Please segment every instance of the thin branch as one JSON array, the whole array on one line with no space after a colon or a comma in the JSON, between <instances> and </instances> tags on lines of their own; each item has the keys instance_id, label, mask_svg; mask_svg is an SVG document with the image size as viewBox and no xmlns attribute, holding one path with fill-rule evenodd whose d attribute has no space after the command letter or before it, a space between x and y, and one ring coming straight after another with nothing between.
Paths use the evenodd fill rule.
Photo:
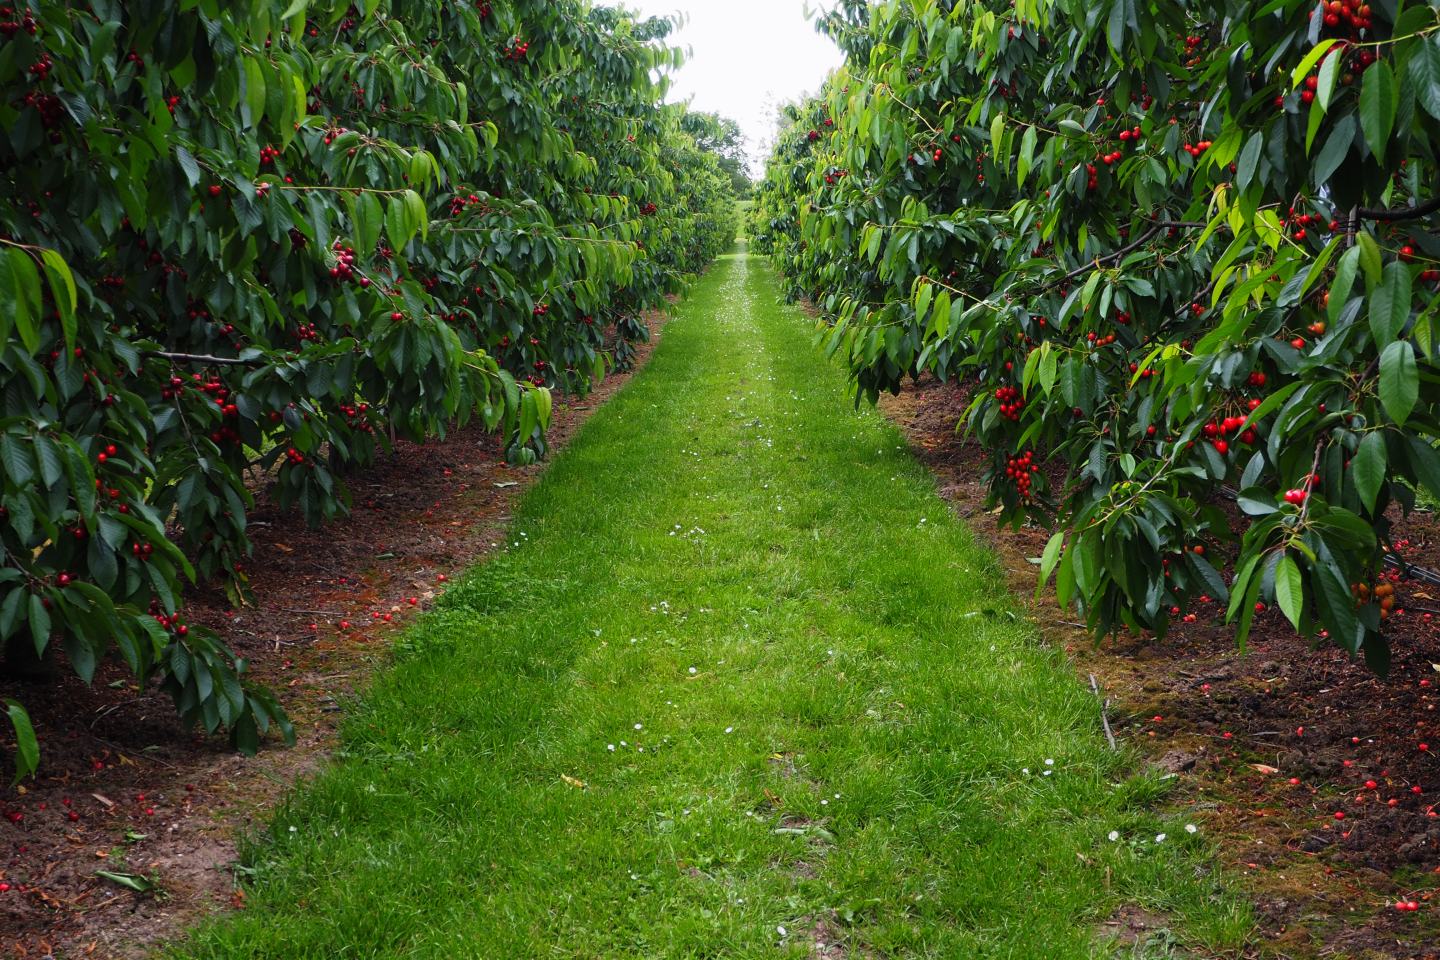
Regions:
<instances>
[{"instance_id":1,"label":"thin branch","mask_svg":"<svg viewBox=\"0 0 1440 960\"><path fill-rule=\"evenodd\" d=\"M163 351L146 351L149 355L159 357L177 363L198 363L206 365L255 366L262 366L265 361L258 359L249 359L231 358L197 354L178 353Z\"/></svg>"},{"instance_id":2,"label":"thin branch","mask_svg":"<svg viewBox=\"0 0 1440 960\"><path fill-rule=\"evenodd\" d=\"M1119 750L1108 718L1108 708L1111 700L1102 698L1098 686L1095 676L1092 672L1089 676L1091 688L1097 699L1101 701L1102 713L1102 725L1111 750Z\"/></svg>"}]
</instances>

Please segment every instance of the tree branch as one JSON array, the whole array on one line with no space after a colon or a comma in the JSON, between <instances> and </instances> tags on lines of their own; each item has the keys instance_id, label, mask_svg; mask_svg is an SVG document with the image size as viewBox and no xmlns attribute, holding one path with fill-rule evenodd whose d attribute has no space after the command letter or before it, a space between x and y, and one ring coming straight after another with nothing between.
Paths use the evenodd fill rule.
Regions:
<instances>
[{"instance_id":1,"label":"tree branch","mask_svg":"<svg viewBox=\"0 0 1440 960\"><path fill-rule=\"evenodd\" d=\"M258 359L250 359L230 358L206 355L168 352L164 351L146 351L149 355L169 360L176 363L197 363L207 365L254 366L262 366L265 361Z\"/></svg>"},{"instance_id":2,"label":"tree branch","mask_svg":"<svg viewBox=\"0 0 1440 960\"><path fill-rule=\"evenodd\" d=\"M1430 215L1440 210L1440 196L1424 203L1402 208L1358 209L1353 213L1358 219L1388 222L1394 222L1422 218Z\"/></svg>"}]
</instances>

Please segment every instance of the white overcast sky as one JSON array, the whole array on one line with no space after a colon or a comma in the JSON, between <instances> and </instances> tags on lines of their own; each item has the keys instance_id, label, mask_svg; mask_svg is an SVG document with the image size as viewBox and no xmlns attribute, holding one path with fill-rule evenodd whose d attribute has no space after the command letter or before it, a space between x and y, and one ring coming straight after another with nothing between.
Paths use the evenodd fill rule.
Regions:
<instances>
[{"instance_id":1,"label":"white overcast sky","mask_svg":"<svg viewBox=\"0 0 1440 960\"><path fill-rule=\"evenodd\" d=\"M739 122L747 137L755 175L762 172L764 147L773 134L776 105L819 90L827 73L841 64L843 57L831 41L816 32L812 21L806 17L807 0L598 0L602 5L619 5L650 16L684 13L688 22L670 38L673 45L688 49L690 59L672 79L671 101L691 100L694 110L718 112ZM808 0L811 10L823 5L815 0Z\"/></svg>"}]
</instances>

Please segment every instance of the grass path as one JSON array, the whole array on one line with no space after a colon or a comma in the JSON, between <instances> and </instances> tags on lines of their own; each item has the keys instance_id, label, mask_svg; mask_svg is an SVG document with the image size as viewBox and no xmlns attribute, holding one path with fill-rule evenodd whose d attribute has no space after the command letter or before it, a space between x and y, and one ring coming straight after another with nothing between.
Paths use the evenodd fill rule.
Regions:
<instances>
[{"instance_id":1,"label":"grass path","mask_svg":"<svg viewBox=\"0 0 1440 960\"><path fill-rule=\"evenodd\" d=\"M401 656L347 721L340 761L280 811L271 834L248 853L257 878L247 911L202 930L178 953L189 957L358 958L1084 958L1116 955L1097 935L1118 905L1134 904L1167 918L1210 955L1245 939L1249 917L1207 872L1205 836L1148 812L1165 787L1105 748L1095 701L1015 613L996 563L937 497L932 480L879 415L853 409L842 376L811 348L809 322L778 303L769 270L742 254L721 260L679 311L647 369L591 420L526 500L515 521L513 547L466 577L404 639ZM1155 943L1124 956L1180 956Z\"/></svg>"}]
</instances>

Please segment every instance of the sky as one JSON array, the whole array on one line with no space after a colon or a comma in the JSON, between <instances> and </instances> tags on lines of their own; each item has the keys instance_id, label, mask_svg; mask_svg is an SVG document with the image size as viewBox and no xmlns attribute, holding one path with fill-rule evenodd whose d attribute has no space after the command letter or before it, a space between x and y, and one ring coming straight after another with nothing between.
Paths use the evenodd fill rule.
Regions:
<instances>
[{"instance_id":1,"label":"sky","mask_svg":"<svg viewBox=\"0 0 1440 960\"><path fill-rule=\"evenodd\" d=\"M686 14L687 22L671 39L672 44L688 50L690 59L672 79L671 101L678 102L690 99L695 110L719 113L738 121L745 133L754 175L762 173L765 154L775 129L775 107L807 93L817 93L829 71L841 65L842 55L830 40L818 34L806 14L807 0L618 0L620 5L647 15ZM821 4L808 0L812 10ZM610 0L599 0L606 5L617 5Z\"/></svg>"}]
</instances>

